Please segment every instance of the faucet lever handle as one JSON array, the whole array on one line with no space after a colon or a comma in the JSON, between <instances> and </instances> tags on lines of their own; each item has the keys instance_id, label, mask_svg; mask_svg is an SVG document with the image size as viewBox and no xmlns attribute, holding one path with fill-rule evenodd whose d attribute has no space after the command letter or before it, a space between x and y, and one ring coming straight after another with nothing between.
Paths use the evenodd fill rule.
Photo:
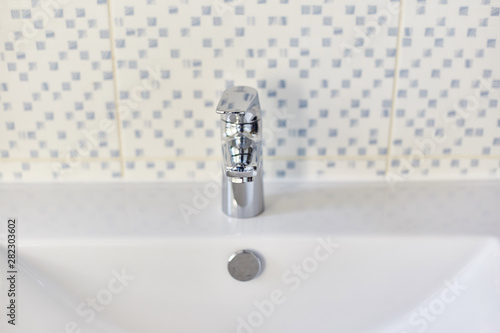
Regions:
<instances>
[{"instance_id":1,"label":"faucet lever handle","mask_svg":"<svg viewBox=\"0 0 500 333\"><path fill-rule=\"evenodd\" d=\"M257 91L253 88L245 86L237 86L229 88L224 91L218 104L216 110L217 114L229 115L233 114L238 115L244 115L248 112L254 112L255 106L260 110L258 95Z\"/></svg>"}]
</instances>

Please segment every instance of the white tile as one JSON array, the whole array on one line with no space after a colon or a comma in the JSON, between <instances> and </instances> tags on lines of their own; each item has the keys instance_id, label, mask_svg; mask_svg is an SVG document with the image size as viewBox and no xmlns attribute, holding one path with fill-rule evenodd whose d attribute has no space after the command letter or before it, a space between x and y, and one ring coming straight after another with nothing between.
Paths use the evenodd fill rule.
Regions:
<instances>
[{"instance_id":1,"label":"white tile","mask_svg":"<svg viewBox=\"0 0 500 333\"><path fill-rule=\"evenodd\" d=\"M82 157L103 158L119 156L119 145L114 112L114 96L108 20L106 3L74 0L56 10L47 9L38 2L27 2L4 2L0 11L0 40L0 100L0 158L27 159L64 158L77 155ZM102 127L103 120L115 128Z\"/></svg>"},{"instance_id":2,"label":"white tile","mask_svg":"<svg viewBox=\"0 0 500 333\"><path fill-rule=\"evenodd\" d=\"M56 181L60 182L71 181L103 181L117 179L121 178L120 162L116 160L104 161L82 161L79 163L70 163L58 161L43 161L30 160L26 161L9 161L0 163L0 181Z\"/></svg>"},{"instance_id":3,"label":"white tile","mask_svg":"<svg viewBox=\"0 0 500 333\"><path fill-rule=\"evenodd\" d=\"M220 180L222 170L221 161L209 160L210 161L200 160L176 160L154 159L140 159L138 160L127 160L125 163L125 168L126 180L137 181L151 181L155 180L166 181L184 181L188 180L199 181L204 181L216 178L218 180Z\"/></svg>"},{"instance_id":4,"label":"white tile","mask_svg":"<svg viewBox=\"0 0 500 333\"><path fill-rule=\"evenodd\" d=\"M268 179L324 180L351 181L383 179L385 172L385 159L376 158L374 159L338 159L332 158L330 159L321 159L297 160L293 159L287 160L276 160L264 161L265 174Z\"/></svg>"},{"instance_id":5,"label":"white tile","mask_svg":"<svg viewBox=\"0 0 500 333\"><path fill-rule=\"evenodd\" d=\"M500 178L500 157L496 158L483 158L479 159L469 158L434 158L412 159L405 157L400 158L394 158L391 162L389 170L386 178L388 182L394 186L402 182L409 181L428 180L449 179L453 180L462 179L491 179Z\"/></svg>"},{"instance_id":6,"label":"white tile","mask_svg":"<svg viewBox=\"0 0 500 333\"><path fill-rule=\"evenodd\" d=\"M41 1L0 1L0 180L111 180L121 177L120 148L123 143L125 180L205 180L221 169L219 118L214 111L222 90L233 85L249 85L258 88L263 112L265 179L333 179L337 180L380 179L385 174L399 14L399 1L376 0L354 3L346 0L297 2L276 0L262 1L205 2L130 0L107 2L103 0L72 0L53 10L45 10ZM499 172L500 140L500 69L499 64L500 0L406 1L404 11L390 161L388 178L399 174L404 180L423 179L496 178ZM111 43L116 47L116 81L123 138L120 145L115 106ZM112 32L108 20L108 5L112 6ZM427 153L427 158L414 160L409 155L419 156ZM33 21L37 29L29 29Z\"/></svg>"},{"instance_id":7,"label":"white tile","mask_svg":"<svg viewBox=\"0 0 500 333\"><path fill-rule=\"evenodd\" d=\"M169 156L192 157L218 156L220 147L218 120L214 110L222 90L233 85L249 85L258 88L262 108L264 127L274 131L274 137L266 143L265 154L275 156L376 156L385 155L386 151L397 29L398 3L379 0L353 4L349 1L331 2L313 1L306 4L256 1L228 3L139 2L127 0L113 3L113 12L117 50L118 84L124 111L123 124L126 157L160 157ZM394 14L383 20L389 6Z\"/></svg>"},{"instance_id":8,"label":"white tile","mask_svg":"<svg viewBox=\"0 0 500 333\"><path fill-rule=\"evenodd\" d=\"M461 156L480 155L500 155L500 116L499 112L500 74L500 17L498 13L500 1L423 1L407 0L404 15L404 21L395 116L393 129L392 152L397 155L409 155L415 151L438 156L443 155Z\"/></svg>"}]
</instances>

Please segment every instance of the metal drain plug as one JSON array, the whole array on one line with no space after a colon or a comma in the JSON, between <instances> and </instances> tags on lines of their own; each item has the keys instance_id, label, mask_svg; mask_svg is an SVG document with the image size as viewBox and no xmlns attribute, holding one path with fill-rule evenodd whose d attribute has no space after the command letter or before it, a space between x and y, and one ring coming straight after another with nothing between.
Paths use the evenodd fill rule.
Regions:
<instances>
[{"instance_id":1,"label":"metal drain plug","mask_svg":"<svg viewBox=\"0 0 500 333\"><path fill-rule=\"evenodd\" d=\"M228 261L228 270L231 276L235 279L239 281L249 281L260 275L263 269L263 262L259 255L255 252L250 250L241 250L236 252L231 255Z\"/></svg>"}]
</instances>

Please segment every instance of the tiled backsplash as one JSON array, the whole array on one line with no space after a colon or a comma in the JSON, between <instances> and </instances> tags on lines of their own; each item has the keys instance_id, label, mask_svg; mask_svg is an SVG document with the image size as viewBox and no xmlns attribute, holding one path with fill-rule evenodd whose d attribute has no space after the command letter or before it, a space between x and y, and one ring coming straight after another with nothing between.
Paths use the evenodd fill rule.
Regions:
<instances>
[{"instance_id":1,"label":"tiled backsplash","mask_svg":"<svg viewBox=\"0 0 500 333\"><path fill-rule=\"evenodd\" d=\"M112 179L155 180L207 179L221 168L219 119L214 110L222 91L232 85L248 85L258 88L262 107L265 143L264 166L267 178L388 179L392 181L427 178L500 178L500 0L370 0L362 1L340 0L312 1L280 0L225 1L97 0L1 0L0 5L0 180L108 180Z\"/></svg>"}]
</instances>

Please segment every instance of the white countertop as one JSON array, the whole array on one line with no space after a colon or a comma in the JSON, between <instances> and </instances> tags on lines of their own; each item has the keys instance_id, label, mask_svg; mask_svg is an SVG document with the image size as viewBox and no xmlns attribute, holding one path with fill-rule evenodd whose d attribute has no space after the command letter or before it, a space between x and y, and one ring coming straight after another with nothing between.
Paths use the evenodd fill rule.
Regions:
<instances>
[{"instance_id":1,"label":"white countertop","mask_svg":"<svg viewBox=\"0 0 500 333\"><path fill-rule=\"evenodd\" d=\"M467 235L488 235L500 237L500 181L469 181L461 182L400 183L394 192L383 182L337 183L299 182L265 182L266 209L262 215L249 219L236 219L225 216L220 209L220 193L205 203L207 207L196 209L192 202L196 191L203 193L205 187L217 191L216 182L202 183L95 183L91 184L73 183L3 183L0 189L0 211L2 218L17 217L19 221L19 238L21 242L52 240L71 241L78 239L87 241L98 240L118 241L149 237L158 238L192 236L208 236L237 237L280 234L350 234ZM186 219L180 211L187 210L195 213Z\"/></svg>"}]
</instances>

